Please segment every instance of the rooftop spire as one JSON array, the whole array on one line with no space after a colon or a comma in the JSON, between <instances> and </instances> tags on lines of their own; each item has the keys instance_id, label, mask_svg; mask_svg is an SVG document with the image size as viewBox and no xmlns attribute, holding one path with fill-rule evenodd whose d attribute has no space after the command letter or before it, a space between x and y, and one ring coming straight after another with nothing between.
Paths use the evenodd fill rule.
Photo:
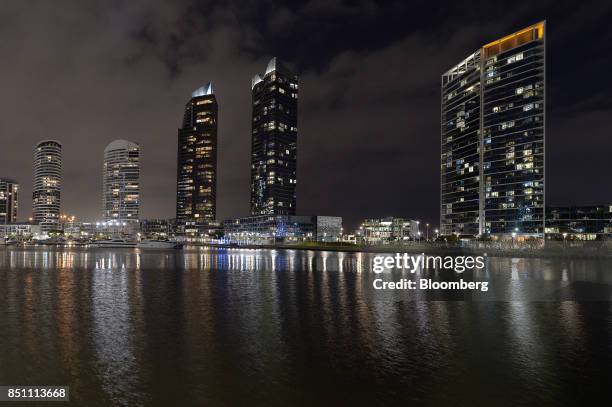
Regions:
<instances>
[{"instance_id":1,"label":"rooftop spire","mask_svg":"<svg viewBox=\"0 0 612 407\"><path fill-rule=\"evenodd\" d=\"M212 82L208 82L208 83L192 92L192 97L198 97L210 95L214 94L214 90Z\"/></svg>"}]
</instances>

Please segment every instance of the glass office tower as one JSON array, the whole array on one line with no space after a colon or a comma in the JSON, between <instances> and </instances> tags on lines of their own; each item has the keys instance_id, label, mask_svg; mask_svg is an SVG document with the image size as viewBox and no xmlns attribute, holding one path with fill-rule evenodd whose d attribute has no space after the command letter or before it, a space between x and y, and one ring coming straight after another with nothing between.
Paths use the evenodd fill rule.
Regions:
<instances>
[{"instance_id":1,"label":"glass office tower","mask_svg":"<svg viewBox=\"0 0 612 407\"><path fill-rule=\"evenodd\" d=\"M269 63L263 77L256 75L252 82L252 144L251 167L251 215L294 215L296 211L296 199L297 131L298 77L274 58Z\"/></svg>"},{"instance_id":2,"label":"glass office tower","mask_svg":"<svg viewBox=\"0 0 612 407\"><path fill-rule=\"evenodd\" d=\"M441 132L441 204L440 219L441 233L473 236L486 234L499 235L510 234L544 236L544 209L545 71L545 23L541 22L488 44L442 75Z\"/></svg>"},{"instance_id":3,"label":"glass office tower","mask_svg":"<svg viewBox=\"0 0 612 407\"><path fill-rule=\"evenodd\" d=\"M186 104L182 126L178 131L177 203L176 210L176 217L178 222L183 223L187 222L204 224L215 221L216 217L217 156L217 125L218 107L212 83L208 83L192 93L191 98Z\"/></svg>"}]
</instances>

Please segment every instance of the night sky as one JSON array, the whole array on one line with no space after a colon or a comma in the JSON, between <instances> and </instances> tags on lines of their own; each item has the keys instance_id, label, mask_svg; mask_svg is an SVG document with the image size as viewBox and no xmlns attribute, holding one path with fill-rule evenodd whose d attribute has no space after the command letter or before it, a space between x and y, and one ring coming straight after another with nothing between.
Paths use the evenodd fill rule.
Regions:
<instances>
[{"instance_id":1,"label":"night sky","mask_svg":"<svg viewBox=\"0 0 612 407\"><path fill-rule=\"evenodd\" d=\"M314 1L302 3L250 2L108 1L53 1L0 3L0 177L16 178L21 184L20 219L30 217L34 143L42 139L59 139L64 145L62 211L90 221L101 218L102 149L112 140L122 138L142 144L141 218L171 218L175 215L177 129L191 91L212 80L219 104L219 149L218 218L247 215L249 210L250 108L252 75L264 72L268 60L275 55L300 74L298 157L298 214L342 215L350 229L363 217L399 216L439 223L440 75L483 44L543 19L547 19L547 204L583 204L612 202L612 27L612 6L605 2L448 2L370 2Z\"/></svg>"}]
</instances>

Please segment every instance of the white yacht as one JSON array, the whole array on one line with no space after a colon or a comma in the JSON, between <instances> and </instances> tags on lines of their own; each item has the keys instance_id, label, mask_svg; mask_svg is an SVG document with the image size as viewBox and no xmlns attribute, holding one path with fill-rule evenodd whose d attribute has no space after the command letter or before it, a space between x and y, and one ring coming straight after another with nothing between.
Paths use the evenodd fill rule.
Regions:
<instances>
[{"instance_id":1,"label":"white yacht","mask_svg":"<svg viewBox=\"0 0 612 407\"><path fill-rule=\"evenodd\" d=\"M89 246L93 248L136 248L136 242L130 241L124 239L116 238L118 239L101 240L93 242Z\"/></svg>"},{"instance_id":2,"label":"white yacht","mask_svg":"<svg viewBox=\"0 0 612 407\"><path fill-rule=\"evenodd\" d=\"M182 247L182 244L178 242L170 241L158 240L146 239L139 242L136 247L143 249L178 249Z\"/></svg>"}]
</instances>

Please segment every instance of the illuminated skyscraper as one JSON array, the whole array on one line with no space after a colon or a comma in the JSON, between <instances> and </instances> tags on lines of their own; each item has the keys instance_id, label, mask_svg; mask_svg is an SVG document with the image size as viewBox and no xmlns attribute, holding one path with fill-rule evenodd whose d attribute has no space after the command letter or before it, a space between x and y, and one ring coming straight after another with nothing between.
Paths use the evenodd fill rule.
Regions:
<instances>
[{"instance_id":1,"label":"illuminated skyscraper","mask_svg":"<svg viewBox=\"0 0 612 407\"><path fill-rule=\"evenodd\" d=\"M139 222L140 188L140 148L138 144L124 140L115 140L108 145L104 151L103 178L103 216L106 221L131 222Z\"/></svg>"},{"instance_id":2,"label":"illuminated skyscraper","mask_svg":"<svg viewBox=\"0 0 612 407\"><path fill-rule=\"evenodd\" d=\"M476 235L487 234L511 234L544 236L544 211L545 180L544 167L545 113L545 23L541 22L485 45L447 72L442 75L441 154L441 203L440 222L442 234Z\"/></svg>"},{"instance_id":3,"label":"illuminated skyscraper","mask_svg":"<svg viewBox=\"0 0 612 407\"><path fill-rule=\"evenodd\" d=\"M296 200L297 130L298 86L298 77L274 58L269 63L263 77L256 74L252 81L252 143L251 166L251 215L275 214L280 215L294 215L296 211Z\"/></svg>"},{"instance_id":4,"label":"illuminated skyscraper","mask_svg":"<svg viewBox=\"0 0 612 407\"><path fill-rule=\"evenodd\" d=\"M182 126L178 131L177 203L176 210L177 221L183 223L187 222L204 223L214 222L216 218L217 155L217 123L218 107L212 83L208 83L192 93L191 98L186 105Z\"/></svg>"},{"instance_id":5,"label":"illuminated skyscraper","mask_svg":"<svg viewBox=\"0 0 612 407\"><path fill-rule=\"evenodd\" d=\"M34 167L33 208L33 213L34 221L40 225L43 232L56 231L59 229L59 220L61 201L61 180L62 158L62 146L59 141L51 140L45 140L38 143L35 149L34 156L35 160Z\"/></svg>"},{"instance_id":6,"label":"illuminated skyscraper","mask_svg":"<svg viewBox=\"0 0 612 407\"><path fill-rule=\"evenodd\" d=\"M15 181L8 179L0 178L0 224L6 224L15 223L17 218L18 200L18 192L19 186Z\"/></svg>"}]
</instances>

